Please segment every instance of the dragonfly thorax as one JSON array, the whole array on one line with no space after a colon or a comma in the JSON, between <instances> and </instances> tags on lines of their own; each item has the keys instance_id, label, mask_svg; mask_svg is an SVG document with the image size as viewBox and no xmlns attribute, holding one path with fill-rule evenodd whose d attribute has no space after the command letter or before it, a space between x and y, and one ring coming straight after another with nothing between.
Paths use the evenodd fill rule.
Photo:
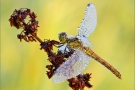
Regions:
<instances>
[{"instance_id":1,"label":"dragonfly thorax","mask_svg":"<svg viewBox=\"0 0 135 90\"><path fill-rule=\"evenodd\" d=\"M83 45L82 41L76 37L70 37L72 38L68 38L67 41L67 47L70 49L77 49L81 46Z\"/></svg>"},{"instance_id":2,"label":"dragonfly thorax","mask_svg":"<svg viewBox=\"0 0 135 90\"><path fill-rule=\"evenodd\" d=\"M78 37L74 36L67 37L67 34L64 32L63 32L59 34L59 39L61 44L58 46L58 51L62 51L60 52L65 53L76 50L77 49L84 44L82 42Z\"/></svg>"}]
</instances>

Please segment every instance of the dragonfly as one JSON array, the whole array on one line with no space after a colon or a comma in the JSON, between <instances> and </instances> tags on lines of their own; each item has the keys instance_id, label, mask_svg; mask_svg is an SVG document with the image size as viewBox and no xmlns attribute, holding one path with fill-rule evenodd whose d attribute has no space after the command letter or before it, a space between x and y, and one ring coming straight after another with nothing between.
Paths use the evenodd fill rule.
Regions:
<instances>
[{"instance_id":1,"label":"dragonfly","mask_svg":"<svg viewBox=\"0 0 135 90\"><path fill-rule=\"evenodd\" d=\"M95 5L91 3L89 3L86 8L84 18L81 23L79 28L78 29L78 35L74 36L68 36L66 32L62 32L58 35L61 43L58 48L58 50L62 52L64 54L73 50L74 50L74 53L61 65L57 68L53 75L52 79L54 83L59 83L72 78L78 75L84 71L88 66L91 58L92 58L103 65L104 66L108 69L115 75L120 79L121 79L121 73L120 75L119 71L106 61L98 56L91 48L92 46L89 40L88 41L88 36L95 30L97 23L97 14Z\"/></svg>"}]
</instances>

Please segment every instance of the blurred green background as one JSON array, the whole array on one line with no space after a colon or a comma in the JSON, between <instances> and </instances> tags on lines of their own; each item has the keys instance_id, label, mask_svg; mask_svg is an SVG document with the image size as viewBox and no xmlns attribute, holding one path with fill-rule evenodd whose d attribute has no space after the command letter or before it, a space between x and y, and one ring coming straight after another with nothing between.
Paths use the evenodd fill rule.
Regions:
<instances>
[{"instance_id":1,"label":"blurred green background","mask_svg":"<svg viewBox=\"0 0 135 90\"><path fill-rule=\"evenodd\" d=\"M90 83L94 86L91 89L85 88L85 90L133 90L134 88L134 29L134 0L116 0L118 1L110 0L68 0L10 0L1 0L1 59L1 90L72 90L69 86L67 81L58 84L54 84L51 79L48 79L45 66L50 63L47 60L47 55L43 50L39 50L40 47L38 42L28 43L24 41L20 42L17 38L17 34L22 30L18 30L14 27L11 27L8 20L15 9L25 8L29 8L37 14L37 20L39 21L38 36L42 39L53 39L58 40L58 33L62 32L66 32L70 35L77 35L77 27L79 27L80 23L84 17L84 10L86 9L86 5L90 2L94 3L96 7L98 20L96 30L88 37L93 46L92 50L94 51L101 57L107 61L120 71L122 75L122 81L116 77L108 70L100 64L94 60L90 60L90 64L84 73L92 73L92 77Z\"/></svg>"}]
</instances>

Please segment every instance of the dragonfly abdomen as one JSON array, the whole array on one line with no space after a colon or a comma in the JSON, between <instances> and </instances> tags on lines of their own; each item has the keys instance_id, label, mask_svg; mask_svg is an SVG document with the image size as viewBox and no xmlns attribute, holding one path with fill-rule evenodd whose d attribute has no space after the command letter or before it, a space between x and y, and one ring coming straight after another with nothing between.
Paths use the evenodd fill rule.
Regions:
<instances>
[{"instance_id":1,"label":"dragonfly abdomen","mask_svg":"<svg viewBox=\"0 0 135 90\"><path fill-rule=\"evenodd\" d=\"M83 52L85 52L88 56L92 57L92 58L100 63L107 68L120 79L121 79L121 74L116 70L118 69L116 69L111 65L103 59L101 58L96 54L88 47L82 47Z\"/></svg>"}]
</instances>

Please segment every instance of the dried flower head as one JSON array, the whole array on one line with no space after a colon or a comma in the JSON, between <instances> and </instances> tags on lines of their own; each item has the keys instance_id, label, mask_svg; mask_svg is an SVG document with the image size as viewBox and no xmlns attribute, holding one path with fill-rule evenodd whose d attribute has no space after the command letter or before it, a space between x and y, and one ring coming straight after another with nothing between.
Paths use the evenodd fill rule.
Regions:
<instances>
[{"instance_id":1,"label":"dried flower head","mask_svg":"<svg viewBox=\"0 0 135 90\"><path fill-rule=\"evenodd\" d=\"M23 28L23 31L19 34L17 35L18 39L20 39L21 42L22 40L22 39L26 41L27 42L31 41L30 42L36 41L36 39L32 36L35 35L36 37L37 31L37 27L40 27L38 25L38 21L36 21L36 17L35 13L30 11L31 10L26 8L22 8L18 10L15 9L9 20L10 21L10 25L16 27L18 29ZM29 19L27 23L26 21L26 17L28 17L29 15Z\"/></svg>"}]
</instances>

